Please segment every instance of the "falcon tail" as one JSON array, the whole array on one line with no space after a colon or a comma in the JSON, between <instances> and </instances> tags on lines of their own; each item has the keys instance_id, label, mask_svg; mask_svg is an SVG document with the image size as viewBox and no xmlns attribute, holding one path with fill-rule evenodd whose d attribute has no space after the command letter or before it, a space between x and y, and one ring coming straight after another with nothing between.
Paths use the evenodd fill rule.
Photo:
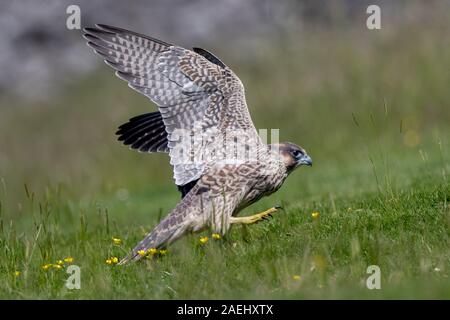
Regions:
<instances>
[{"instance_id":1,"label":"falcon tail","mask_svg":"<svg viewBox=\"0 0 450 320\"><path fill-rule=\"evenodd\" d=\"M189 210L185 209L191 202L195 196L190 193L182 199L169 215L165 218L133 249L131 253L118 263L122 265L130 261L136 261L146 256L150 249L159 249L163 248L183 235L188 231L192 229L193 225Z\"/></svg>"},{"instance_id":2,"label":"falcon tail","mask_svg":"<svg viewBox=\"0 0 450 320\"><path fill-rule=\"evenodd\" d=\"M183 229L182 224L169 227L170 221L174 219L173 215L177 212L173 212L156 226L150 233L146 235L144 239L140 241L138 245L133 249L131 253L121 260L119 263L121 265L125 264L130 261L136 261L148 255L150 249L159 249L163 248L183 234Z\"/></svg>"}]
</instances>

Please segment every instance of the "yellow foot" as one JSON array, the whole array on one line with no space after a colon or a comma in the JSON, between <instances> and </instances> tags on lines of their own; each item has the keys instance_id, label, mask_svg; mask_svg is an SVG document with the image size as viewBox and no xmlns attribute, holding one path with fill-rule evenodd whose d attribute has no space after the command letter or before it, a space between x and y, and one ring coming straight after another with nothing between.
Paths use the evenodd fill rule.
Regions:
<instances>
[{"instance_id":1,"label":"yellow foot","mask_svg":"<svg viewBox=\"0 0 450 320\"><path fill-rule=\"evenodd\" d=\"M260 213L249 216L243 217L231 217L231 221L230 219L231 224L252 224L262 220L264 220L271 216L274 212L279 211L277 210L282 208L278 206L269 209Z\"/></svg>"}]
</instances>

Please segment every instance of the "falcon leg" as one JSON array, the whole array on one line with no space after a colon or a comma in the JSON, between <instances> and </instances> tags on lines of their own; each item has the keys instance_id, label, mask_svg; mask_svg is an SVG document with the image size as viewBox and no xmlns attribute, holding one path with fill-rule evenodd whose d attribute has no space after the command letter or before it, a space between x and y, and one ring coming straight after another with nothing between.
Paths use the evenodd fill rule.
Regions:
<instances>
[{"instance_id":1,"label":"falcon leg","mask_svg":"<svg viewBox=\"0 0 450 320\"><path fill-rule=\"evenodd\" d=\"M231 217L230 219L230 223L233 224L252 224L262 220L266 219L271 216L274 212L278 211L281 207L277 206L279 207L273 207L260 213L255 214L250 216L242 217Z\"/></svg>"}]
</instances>

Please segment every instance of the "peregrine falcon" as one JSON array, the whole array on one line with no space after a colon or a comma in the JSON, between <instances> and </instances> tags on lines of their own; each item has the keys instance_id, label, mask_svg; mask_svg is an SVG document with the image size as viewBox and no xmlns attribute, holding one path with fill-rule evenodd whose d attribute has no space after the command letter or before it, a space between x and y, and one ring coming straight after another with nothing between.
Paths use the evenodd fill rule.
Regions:
<instances>
[{"instance_id":1,"label":"peregrine falcon","mask_svg":"<svg viewBox=\"0 0 450 320\"><path fill-rule=\"evenodd\" d=\"M200 48L190 50L121 28L98 24L94 28L84 28L84 36L89 46L115 70L118 77L128 82L129 86L146 96L157 105L159 111L138 115L119 127L117 134L123 143L142 152L168 152L173 169L175 183L182 194L182 199L170 213L122 260L121 264L142 258L140 253L165 247L184 234L210 228L216 233L225 234L233 224L250 224L261 220L277 211L276 207L251 216L243 217L235 216L244 208L279 189L289 174L302 165L312 166L312 161L304 149L290 142L267 144L260 137L251 119L246 103L243 84L233 71L212 53Z\"/></svg>"}]
</instances>

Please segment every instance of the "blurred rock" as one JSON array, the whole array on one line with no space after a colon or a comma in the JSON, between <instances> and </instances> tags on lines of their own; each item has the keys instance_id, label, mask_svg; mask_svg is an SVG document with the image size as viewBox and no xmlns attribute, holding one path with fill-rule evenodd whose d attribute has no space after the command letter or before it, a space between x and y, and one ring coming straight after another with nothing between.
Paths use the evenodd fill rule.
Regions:
<instances>
[{"instance_id":1,"label":"blurred rock","mask_svg":"<svg viewBox=\"0 0 450 320\"><path fill-rule=\"evenodd\" d=\"M227 46L229 51L235 51L235 45L242 41L249 43L248 48L281 35L285 38L294 35L297 40L304 24L309 23L320 25L334 25L340 21L346 23L357 21L360 28L363 20L354 18L365 16L364 6L368 5L371 1L339 1L339 5L327 5L329 1L270 1L252 0L246 1L234 0L214 1L202 0L184 1L180 0L164 1L147 1L143 0L123 1L101 0L30 0L6 1L2 0L0 7L0 87L0 94L19 96L23 98L44 99L51 96L61 86L93 69L100 62L86 46L80 31L66 29L66 8L72 4L80 5L82 26L104 23L122 27L159 37L167 41L186 46ZM384 6L394 6L388 1L382 1ZM395 4L401 7L404 1L400 1ZM245 48L239 47L239 52L245 52Z\"/></svg>"}]
</instances>

